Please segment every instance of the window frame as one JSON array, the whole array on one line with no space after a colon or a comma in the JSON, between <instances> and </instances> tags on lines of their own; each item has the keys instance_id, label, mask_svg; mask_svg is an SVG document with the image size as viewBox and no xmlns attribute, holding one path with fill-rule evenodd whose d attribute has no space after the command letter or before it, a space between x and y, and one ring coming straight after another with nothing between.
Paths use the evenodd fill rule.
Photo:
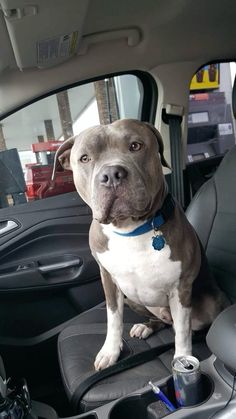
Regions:
<instances>
[{"instance_id":1,"label":"window frame","mask_svg":"<svg viewBox=\"0 0 236 419\"><path fill-rule=\"evenodd\" d=\"M134 76L139 80L142 85L143 90L142 95L140 102L140 120L146 122L154 123L156 114L158 95L157 85L155 80L150 73L136 70L130 71L111 73L77 82L68 84L57 89L54 89L35 98L24 103L10 111L5 113L0 117L0 121L1 121L32 105L32 104L40 102L40 101L55 95L60 92L62 92L77 87L86 85L97 81L115 77L119 76L130 75ZM51 197L43 197L39 201L44 200ZM66 195L71 192L65 192ZM60 193L59 195L64 195L64 193ZM57 194L51 196L57 196ZM27 204L30 202L29 200Z\"/></svg>"},{"instance_id":2,"label":"window frame","mask_svg":"<svg viewBox=\"0 0 236 419\"><path fill-rule=\"evenodd\" d=\"M147 122L154 123L155 119L156 112L158 99L158 91L156 81L150 73L138 70L129 71L110 73L81 81L65 85L57 89L51 90L41 95L18 106L12 110L8 112L4 113L0 116L0 122L4 119L25 108L41 100L58 93L72 88L81 86L86 84L91 83L108 78L125 75L132 75L137 77L141 82L143 86L143 99L141 111L141 121Z\"/></svg>"}]
</instances>

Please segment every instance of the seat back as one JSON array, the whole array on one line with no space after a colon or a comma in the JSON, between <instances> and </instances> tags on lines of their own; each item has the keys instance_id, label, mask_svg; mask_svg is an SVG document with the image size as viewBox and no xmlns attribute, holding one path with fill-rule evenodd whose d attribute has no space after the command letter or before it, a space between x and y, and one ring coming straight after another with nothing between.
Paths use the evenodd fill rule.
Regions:
<instances>
[{"instance_id":1,"label":"seat back","mask_svg":"<svg viewBox=\"0 0 236 419\"><path fill-rule=\"evenodd\" d=\"M212 179L203 185L195 196L186 212L187 217L195 229L204 247L213 273L219 285L228 296L232 302L236 302L236 145L226 155ZM234 116L236 119L236 80L235 78L232 95L232 104Z\"/></svg>"},{"instance_id":2,"label":"seat back","mask_svg":"<svg viewBox=\"0 0 236 419\"><path fill-rule=\"evenodd\" d=\"M194 227L205 249L211 269L219 285L228 296L232 302L236 302L236 146L234 146L231 151L227 153L212 179L203 185L192 201L186 213L189 220Z\"/></svg>"},{"instance_id":3,"label":"seat back","mask_svg":"<svg viewBox=\"0 0 236 419\"><path fill-rule=\"evenodd\" d=\"M236 302L236 145L226 154L213 178L202 186L192 201L186 213L189 220L194 227L204 247L213 273L219 285L227 295L232 302ZM232 94L232 108L236 120L236 77L235 79Z\"/></svg>"}]
</instances>

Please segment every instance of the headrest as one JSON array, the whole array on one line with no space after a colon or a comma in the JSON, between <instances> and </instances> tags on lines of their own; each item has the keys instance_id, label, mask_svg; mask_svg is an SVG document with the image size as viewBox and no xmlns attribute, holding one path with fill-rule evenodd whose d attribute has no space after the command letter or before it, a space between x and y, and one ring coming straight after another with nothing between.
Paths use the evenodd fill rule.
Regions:
<instances>
[{"instance_id":1,"label":"headrest","mask_svg":"<svg viewBox=\"0 0 236 419\"><path fill-rule=\"evenodd\" d=\"M230 306L220 313L211 326L206 337L207 344L212 353L218 357L224 364L234 371L236 371L236 352L230 348L235 348L236 344L235 322L236 310L236 304Z\"/></svg>"},{"instance_id":2,"label":"headrest","mask_svg":"<svg viewBox=\"0 0 236 419\"><path fill-rule=\"evenodd\" d=\"M235 76L233 88L232 93L232 108L235 120L236 118L236 76Z\"/></svg>"}]
</instances>

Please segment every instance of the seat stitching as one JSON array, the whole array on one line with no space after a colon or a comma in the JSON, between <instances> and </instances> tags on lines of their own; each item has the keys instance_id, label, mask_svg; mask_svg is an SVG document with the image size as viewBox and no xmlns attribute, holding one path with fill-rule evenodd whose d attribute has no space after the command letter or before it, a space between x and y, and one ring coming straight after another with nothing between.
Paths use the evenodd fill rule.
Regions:
<instances>
[{"instance_id":1,"label":"seat stitching","mask_svg":"<svg viewBox=\"0 0 236 419\"><path fill-rule=\"evenodd\" d=\"M66 340L76 336L85 335L90 335L92 334L87 332L89 331L86 331L82 332L84 331L80 332L74 333L68 336L64 337L60 339L60 342L64 342ZM98 332L100 331L96 332L96 334L100 335L104 334L105 336L106 332Z\"/></svg>"}]
</instances>

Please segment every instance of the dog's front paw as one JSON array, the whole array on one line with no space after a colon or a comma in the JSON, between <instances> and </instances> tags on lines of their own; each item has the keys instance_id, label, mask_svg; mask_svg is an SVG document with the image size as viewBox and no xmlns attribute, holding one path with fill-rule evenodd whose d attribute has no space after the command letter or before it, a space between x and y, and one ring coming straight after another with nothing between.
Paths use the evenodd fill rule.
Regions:
<instances>
[{"instance_id":1,"label":"dog's front paw","mask_svg":"<svg viewBox=\"0 0 236 419\"><path fill-rule=\"evenodd\" d=\"M192 355L192 351L190 350L183 350L181 351L175 351L174 358L175 359L181 357L193 356Z\"/></svg>"},{"instance_id":2,"label":"dog's front paw","mask_svg":"<svg viewBox=\"0 0 236 419\"><path fill-rule=\"evenodd\" d=\"M94 366L97 371L102 370L110 366L115 364L115 363L119 357L120 353L120 347L117 348L112 350L112 349L107 346L109 345L104 345L97 355L94 364Z\"/></svg>"},{"instance_id":3,"label":"dog's front paw","mask_svg":"<svg viewBox=\"0 0 236 419\"><path fill-rule=\"evenodd\" d=\"M144 324L134 324L130 331L130 336L132 337L136 337L140 339L145 339L150 336L153 332L153 329Z\"/></svg>"}]
</instances>

